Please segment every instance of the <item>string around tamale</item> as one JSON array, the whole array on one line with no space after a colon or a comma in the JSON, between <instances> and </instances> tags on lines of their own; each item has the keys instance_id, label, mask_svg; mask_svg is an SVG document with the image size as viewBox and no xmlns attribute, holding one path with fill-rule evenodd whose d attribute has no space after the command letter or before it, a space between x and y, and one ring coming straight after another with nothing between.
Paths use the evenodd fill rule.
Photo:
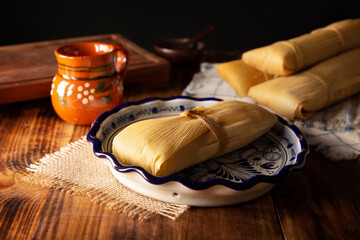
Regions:
<instances>
[{"instance_id":1,"label":"string around tamale","mask_svg":"<svg viewBox=\"0 0 360 240\"><path fill-rule=\"evenodd\" d=\"M205 115L204 116L204 111L198 110L201 108L199 107L195 109L190 109L182 113L181 116L188 116L192 118L196 118L202 121L206 126L213 134L219 144L218 147L217 156L222 154L221 153L223 152L227 145L229 141L228 137L224 129L211 118Z\"/></svg>"}]
</instances>

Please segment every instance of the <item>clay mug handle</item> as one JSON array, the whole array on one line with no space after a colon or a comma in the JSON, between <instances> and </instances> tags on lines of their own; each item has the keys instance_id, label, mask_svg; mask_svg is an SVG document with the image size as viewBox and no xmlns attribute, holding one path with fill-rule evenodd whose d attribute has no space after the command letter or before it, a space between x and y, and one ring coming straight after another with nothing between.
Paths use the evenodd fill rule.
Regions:
<instances>
[{"instance_id":1,"label":"clay mug handle","mask_svg":"<svg viewBox=\"0 0 360 240\"><path fill-rule=\"evenodd\" d=\"M118 75L122 78L124 77L127 71L129 63L129 52L121 46L116 44L114 44L116 53L115 58L116 58L115 65L115 69Z\"/></svg>"}]
</instances>

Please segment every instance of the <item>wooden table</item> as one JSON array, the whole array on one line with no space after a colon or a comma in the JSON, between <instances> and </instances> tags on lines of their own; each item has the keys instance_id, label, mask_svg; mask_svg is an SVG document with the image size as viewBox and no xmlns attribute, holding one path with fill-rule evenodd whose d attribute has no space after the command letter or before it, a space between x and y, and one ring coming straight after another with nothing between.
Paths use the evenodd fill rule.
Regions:
<instances>
[{"instance_id":1,"label":"wooden table","mask_svg":"<svg viewBox=\"0 0 360 240\"><path fill-rule=\"evenodd\" d=\"M0 106L0 239L207 239L360 239L360 162L356 160L333 162L321 156L312 149L304 168L289 175L284 182L280 183L269 193L253 201L234 206L217 208L191 208L174 221L162 216L157 216L147 221L140 221L98 205L85 198L57 190L45 188L19 181L21 175L20 171L46 154L51 153L86 134L89 130L89 126L77 126L59 120L53 109L49 98ZM153 96L166 97L180 95L182 90L191 79L193 71L173 69L169 86L159 89L150 89L141 85L128 86L125 90L125 101L134 101ZM225 61L225 55L213 55L208 60Z\"/></svg>"}]
</instances>

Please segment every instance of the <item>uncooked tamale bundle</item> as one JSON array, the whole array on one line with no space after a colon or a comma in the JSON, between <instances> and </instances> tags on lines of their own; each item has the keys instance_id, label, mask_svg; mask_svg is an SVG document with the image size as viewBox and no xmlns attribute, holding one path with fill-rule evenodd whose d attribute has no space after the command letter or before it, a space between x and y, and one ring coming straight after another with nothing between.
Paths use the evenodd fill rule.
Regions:
<instances>
[{"instance_id":1,"label":"uncooked tamale bundle","mask_svg":"<svg viewBox=\"0 0 360 240\"><path fill-rule=\"evenodd\" d=\"M222 63L217 65L217 72L220 77L231 85L236 92L239 97L243 97L247 96L248 91L251 87L268 80L272 78L272 76L256 69L250 66L245 63L241 60L236 60Z\"/></svg>"},{"instance_id":2,"label":"uncooked tamale bundle","mask_svg":"<svg viewBox=\"0 0 360 240\"><path fill-rule=\"evenodd\" d=\"M308 117L315 111L325 107L354 94L360 92L360 47L341 54L320 63L305 71L291 76L278 78L262 83L251 88L248 95L259 103L271 109L277 113L289 119L300 118L304 119Z\"/></svg>"},{"instance_id":3,"label":"uncooked tamale bundle","mask_svg":"<svg viewBox=\"0 0 360 240\"><path fill-rule=\"evenodd\" d=\"M206 160L229 152L246 145L259 137L270 129L277 121L277 117L273 114L263 108L253 104L232 100L219 102L207 107L198 107L188 110L177 116L158 119L151 119L138 122L130 125L116 135L113 141L113 153L119 162L124 165L133 165L141 167L151 174L157 176L163 176L180 171L188 167Z\"/></svg>"},{"instance_id":4,"label":"uncooked tamale bundle","mask_svg":"<svg viewBox=\"0 0 360 240\"><path fill-rule=\"evenodd\" d=\"M348 19L333 23L323 28L317 29L308 34L303 35L286 41L280 41L268 46L255 49L245 52L242 56L242 60L247 64L259 70L273 75L282 76L286 76L294 73L311 66L319 62L335 56L340 53L360 46L360 18L356 19Z\"/></svg>"}]
</instances>

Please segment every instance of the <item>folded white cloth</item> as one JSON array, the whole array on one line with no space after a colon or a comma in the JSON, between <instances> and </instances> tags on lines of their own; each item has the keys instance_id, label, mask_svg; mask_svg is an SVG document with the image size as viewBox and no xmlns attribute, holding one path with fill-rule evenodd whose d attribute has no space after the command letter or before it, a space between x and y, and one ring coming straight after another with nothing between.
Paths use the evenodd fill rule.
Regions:
<instances>
[{"instance_id":1,"label":"folded white cloth","mask_svg":"<svg viewBox=\"0 0 360 240\"><path fill-rule=\"evenodd\" d=\"M304 134L309 145L315 145L317 149L326 157L333 160L346 160L359 159L360 155L360 93L343 101L317 112L310 118L306 120L296 120L294 123ZM195 74L192 80L183 91L182 95L200 98L212 97L226 100L233 99L256 103L254 100L248 97L240 99L232 87L218 76L216 69L216 64L202 62L200 72Z\"/></svg>"}]
</instances>

